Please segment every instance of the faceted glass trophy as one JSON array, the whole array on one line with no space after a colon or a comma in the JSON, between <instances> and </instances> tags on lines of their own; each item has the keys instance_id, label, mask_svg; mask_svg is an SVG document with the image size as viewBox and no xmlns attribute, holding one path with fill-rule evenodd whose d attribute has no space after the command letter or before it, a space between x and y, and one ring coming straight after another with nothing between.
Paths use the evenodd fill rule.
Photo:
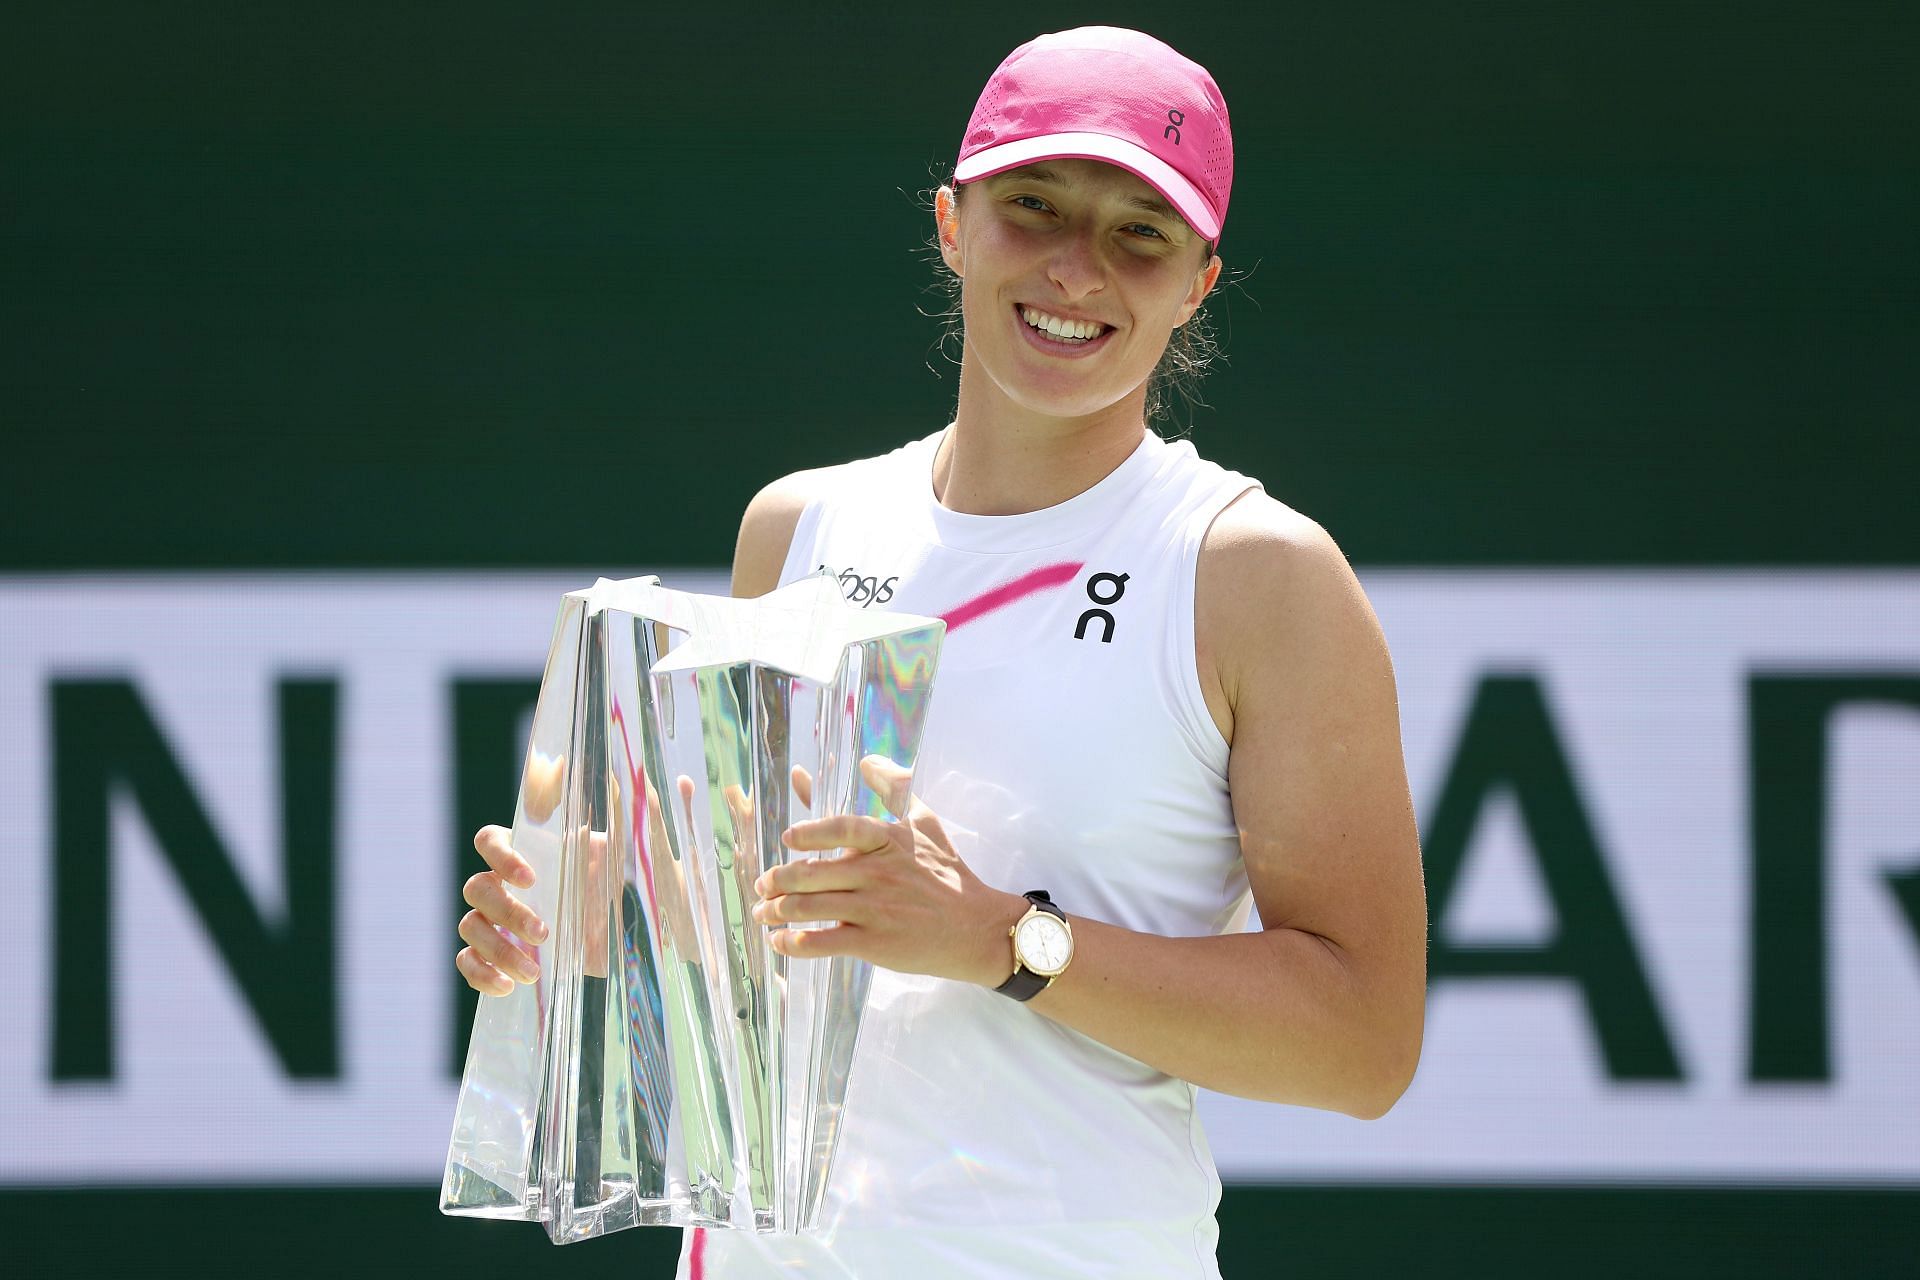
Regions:
<instances>
[{"instance_id":1,"label":"faceted glass trophy","mask_svg":"<svg viewBox=\"0 0 1920 1280\"><path fill-rule=\"evenodd\" d=\"M829 1174L872 969L849 958L797 960L774 953L750 913L756 877L789 855L779 834L804 817L888 812L857 770L866 754L913 766L945 625L932 619L853 608L825 574L751 601L669 591L652 578L607 582L565 596L538 697L512 842L537 877L523 898L551 927L538 949L539 981L479 1002L441 1195L444 1213L541 1221L558 1244L648 1223L793 1233L815 1225Z\"/></svg>"}]
</instances>

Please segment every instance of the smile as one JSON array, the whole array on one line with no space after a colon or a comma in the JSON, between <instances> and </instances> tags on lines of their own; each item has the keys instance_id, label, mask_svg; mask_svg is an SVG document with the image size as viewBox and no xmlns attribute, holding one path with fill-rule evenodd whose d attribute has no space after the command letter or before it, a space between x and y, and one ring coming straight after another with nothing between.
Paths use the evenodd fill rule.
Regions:
<instances>
[{"instance_id":1,"label":"smile","mask_svg":"<svg viewBox=\"0 0 1920 1280\"><path fill-rule=\"evenodd\" d=\"M1096 321L1067 319L1053 316L1034 307L1022 305L1019 309L1023 319L1029 327L1058 341L1073 343L1084 343L1097 339L1112 327Z\"/></svg>"}]
</instances>

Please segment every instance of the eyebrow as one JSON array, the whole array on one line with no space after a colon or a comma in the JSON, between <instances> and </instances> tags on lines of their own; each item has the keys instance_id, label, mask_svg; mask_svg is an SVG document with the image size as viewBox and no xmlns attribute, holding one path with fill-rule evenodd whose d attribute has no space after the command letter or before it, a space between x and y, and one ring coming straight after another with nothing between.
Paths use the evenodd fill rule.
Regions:
<instances>
[{"instance_id":1,"label":"eyebrow","mask_svg":"<svg viewBox=\"0 0 1920 1280\"><path fill-rule=\"evenodd\" d=\"M1071 189L1075 184L1062 173L1043 164L1037 163L1014 168L995 176L1001 178L1015 178L1051 184ZM1127 206L1171 218L1179 219L1179 213L1161 198L1128 195L1120 198Z\"/></svg>"}]
</instances>

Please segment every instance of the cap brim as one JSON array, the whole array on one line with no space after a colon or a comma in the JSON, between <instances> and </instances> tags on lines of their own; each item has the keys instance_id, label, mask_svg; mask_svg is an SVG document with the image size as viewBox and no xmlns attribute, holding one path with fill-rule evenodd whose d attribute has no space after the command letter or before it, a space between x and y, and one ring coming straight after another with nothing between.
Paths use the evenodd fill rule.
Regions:
<instances>
[{"instance_id":1,"label":"cap brim","mask_svg":"<svg viewBox=\"0 0 1920 1280\"><path fill-rule=\"evenodd\" d=\"M960 184L975 181L1021 166L1054 159L1088 159L1114 164L1147 182L1168 201L1197 234L1210 243L1219 239L1222 222L1196 187L1170 165L1137 144L1103 134L1070 132L1020 139L988 147L958 162L953 179Z\"/></svg>"}]
</instances>

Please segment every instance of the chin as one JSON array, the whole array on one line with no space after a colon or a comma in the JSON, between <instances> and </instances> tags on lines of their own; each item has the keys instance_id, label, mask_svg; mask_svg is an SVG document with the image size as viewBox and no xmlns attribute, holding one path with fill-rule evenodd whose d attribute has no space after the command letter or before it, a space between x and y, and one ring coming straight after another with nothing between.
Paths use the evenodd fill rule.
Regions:
<instances>
[{"instance_id":1,"label":"chin","mask_svg":"<svg viewBox=\"0 0 1920 1280\"><path fill-rule=\"evenodd\" d=\"M1130 399L1138 388L1133 388L1113 393L1095 393L1049 395L1037 393L1014 394L1010 397L1026 411L1063 419L1088 418L1113 409Z\"/></svg>"},{"instance_id":2,"label":"chin","mask_svg":"<svg viewBox=\"0 0 1920 1280\"><path fill-rule=\"evenodd\" d=\"M1023 411L1063 419L1074 419L1090 417L1110 410L1142 392L1145 380L1124 387L1096 386L1084 382L1077 385L1062 385L1060 380L1004 378L994 377L995 383L1006 398Z\"/></svg>"}]
</instances>

